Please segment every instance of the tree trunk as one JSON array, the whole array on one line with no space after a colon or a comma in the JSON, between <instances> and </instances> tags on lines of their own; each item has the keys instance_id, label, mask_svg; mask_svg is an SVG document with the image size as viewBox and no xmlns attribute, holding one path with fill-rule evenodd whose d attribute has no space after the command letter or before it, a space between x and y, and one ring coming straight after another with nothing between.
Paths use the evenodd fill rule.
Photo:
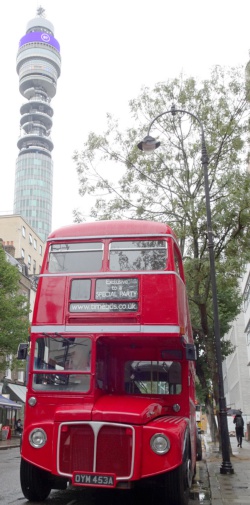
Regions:
<instances>
[{"instance_id":1,"label":"tree trunk","mask_svg":"<svg viewBox=\"0 0 250 505\"><path fill-rule=\"evenodd\" d=\"M218 428L216 420L214 413L213 407L210 402L210 399L206 404L206 413L209 427L210 431L211 440L214 444L215 443L219 441L219 435Z\"/></svg>"}]
</instances>

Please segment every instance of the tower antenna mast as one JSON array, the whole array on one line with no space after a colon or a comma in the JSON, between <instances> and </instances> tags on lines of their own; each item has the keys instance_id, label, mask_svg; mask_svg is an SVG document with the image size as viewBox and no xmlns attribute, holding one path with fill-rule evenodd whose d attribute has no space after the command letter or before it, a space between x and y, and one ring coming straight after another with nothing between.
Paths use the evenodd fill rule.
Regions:
<instances>
[{"instance_id":1,"label":"tower antenna mast","mask_svg":"<svg viewBox=\"0 0 250 505\"><path fill-rule=\"evenodd\" d=\"M37 16L44 17L45 17L45 9L41 6L37 8Z\"/></svg>"}]
</instances>

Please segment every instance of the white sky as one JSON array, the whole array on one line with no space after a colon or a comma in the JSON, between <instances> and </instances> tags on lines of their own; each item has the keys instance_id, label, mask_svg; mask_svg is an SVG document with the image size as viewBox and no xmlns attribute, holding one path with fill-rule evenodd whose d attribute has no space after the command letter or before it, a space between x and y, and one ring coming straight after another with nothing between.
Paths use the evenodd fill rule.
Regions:
<instances>
[{"instance_id":1,"label":"white sky","mask_svg":"<svg viewBox=\"0 0 250 505\"><path fill-rule=\"evenodd\" d=\"M20 107L26 100L19 94L19 83L16 71L16 55L20 38L25 34L27 22L35 16L37 7L42 6L46 11L46 17L53 23L55 30L54 35L61 45L62 72L58 82L56 97L51 102L54 111L53 126L51 135L54 145L53 155L54 171L53 229L73 222L72 211L77 205L87 217L91 202L78 196L78 181L72 157L75 149L81 149L90 131L101 132L105 129L107 111L120 119L124 127L132 127L132 120L129 115L128 103L130 99L137 98L143 85L153 88L156 83L184 74L203 78L209 76L211 67L216 64L226 66L247 65L250 45L250 0L171 0L70 0L2 0L1 5L1 40L0 53L1 75L0 79L1 105L0 137L1 145L0 172L0 214L13 211L15 163L18 153L16 144L19 135Z\"/></svg>"}]
</instances>

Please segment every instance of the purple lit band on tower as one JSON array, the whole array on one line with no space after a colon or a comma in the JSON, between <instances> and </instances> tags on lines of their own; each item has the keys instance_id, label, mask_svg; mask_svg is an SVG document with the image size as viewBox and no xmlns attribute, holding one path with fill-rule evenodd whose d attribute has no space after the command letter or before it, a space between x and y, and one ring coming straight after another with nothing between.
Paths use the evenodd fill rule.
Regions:
<instances>
[{"instance_id":1,"label":"purple lit band on tower","mask_svg":"<svg viewBox=\"0 0 250 505\"><path fill-rule=\"evenodd\" d=\"M39 31L41 32L34 32L28 33L21 38L19 44L19 48L26 44L31 43L38 42L47 44L53 47L59 52L60 52L60 46L57 40L51 35L47 33L43 32Z\"/></svg>"}]
</instances>

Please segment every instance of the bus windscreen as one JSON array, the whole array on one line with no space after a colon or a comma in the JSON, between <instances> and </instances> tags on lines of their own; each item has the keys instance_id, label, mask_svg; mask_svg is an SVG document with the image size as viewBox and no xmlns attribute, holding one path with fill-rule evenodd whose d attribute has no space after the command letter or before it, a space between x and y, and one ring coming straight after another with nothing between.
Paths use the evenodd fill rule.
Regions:
<instances>
[{"instance_id":1,"label":"bus windscreen","mask_svg":"<svg viewBox=\"0 0 250 505\"><path fill-rule=\"evenodd\" d=\"M80 391L85 392L89 390L90 384L91 347L92 343L90 338L66 338L57 334L54 336L44 336L37 338L36 342L33 368L35 373L33 375L33 389L37 390L66 391Z\"/></svg>"}]
</instances>

